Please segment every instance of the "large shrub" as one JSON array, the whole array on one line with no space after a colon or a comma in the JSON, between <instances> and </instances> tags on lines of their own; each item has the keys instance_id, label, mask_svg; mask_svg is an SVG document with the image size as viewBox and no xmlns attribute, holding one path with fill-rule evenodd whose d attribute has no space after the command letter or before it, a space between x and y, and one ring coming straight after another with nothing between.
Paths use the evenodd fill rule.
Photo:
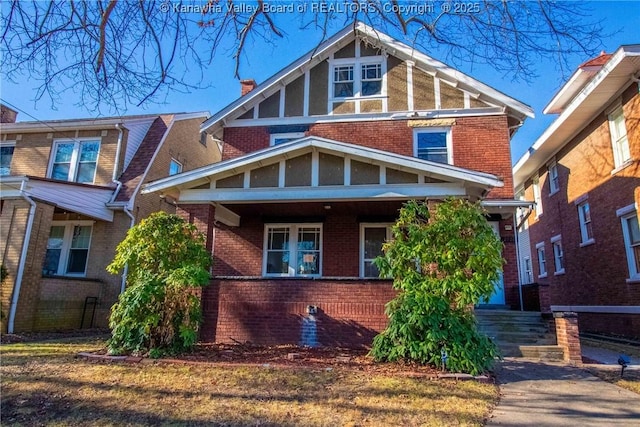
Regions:
<instances>
[{"instance_id":1,"label":"large shrub","mask_svg":"<svg viewBox=\"0 0 640 427\"><path fill-rule=\"evenodd\" d=\"M398 296L387 305L386 311L390 319L388 328L373 339L372 355L378 360L410 360L442 367L442 351L447 355L446 368L455 371L477 374L490 368L497 354L497 349L491 340L477 331L472 307L492 294L502 265L501 250L502 244L488 223L479 205L458 199L451 199L436 205L430 213L425 202L410 201L402 207L397 223L392 228L393 239L383 245L384 255L375 261L383 277L393 277L394 287L399 291Z\"/></svg>"},{"instance_id":2,"label":"large shrub","mask_svg":"<svg viewBox=\"0 0 640 427\"><path fill-rule=\"evenodd\" d=\"M193 225L187 223L178 216L159 212L151 215L129 230L124 240L117 246L115 258L106 269L115 275L127 266L128 270L126 290L121 294L117 303L112 307L109 325L112 330L112 337L108 343L110 352L118 354L123 352L161 354L167 352L181 352L195 344L201 317L200 301L196 290L208 283L211 258L204 244L204 238Z\"/></svg>"}]
</instances>

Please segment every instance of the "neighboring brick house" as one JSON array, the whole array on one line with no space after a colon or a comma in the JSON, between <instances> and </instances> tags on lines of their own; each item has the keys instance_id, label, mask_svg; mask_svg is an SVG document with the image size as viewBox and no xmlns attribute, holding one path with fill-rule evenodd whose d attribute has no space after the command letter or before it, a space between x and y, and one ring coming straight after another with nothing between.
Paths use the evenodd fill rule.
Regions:
<instances>
[{"instance_id":1,"label":"neighboring brick house","mask_svg":"<svg viewBox=\"0 0 640 427\"><path fill-rule=\"evenodd\" d=\"M514 200L511 171L510 136L526 117L534 115L529 107L361 23L338 33L258 86L251 80L242 81L242 97L207 120L201 128L221 141L223 162L148 184L142 193L159 192L178 201L178 211L205 231L214 260L212 284L203 291L204 323L201 337L206 341L246 340L258 343L299 343L303 326L315 321L319 343L326 345L370 343L372 337L386 326L385 304L395 296L390 280L381 280L372 261L379 253L402 204L409 199L442 199L450 196L484 200L494 227L504 242L504 283L490 302L519 307L517 268L512 212L524 203ZM308 306L317 306L317 316L306 318Z\"/></svg>"},{"instance_id":2,"label":"neighboring brick house","mask_svg":"<svg viewBox=\"0 0 640 427\"><path fill-rule=\"evenodd\" d=\"M133 223L158 210L175 212L175 206L157 195L142 195L139 190L142 183L220 160L220 150L216 141L200 132L200 126L209 113L186 113L38 122L15 122L15 114L6 114L3 107L2 118L9 117L11 123L2 123L0 148L1 152L0 189L0 251L9 275L2 287L2 332L13 332L62 329L107 325L109 310L123 288L123 279L106 272L105 268L113 258L116 247Z\"/></svg>"},{"instance_id":3,"label":"neighboring brick house","mask_svg":"<svg viewBox=\"0 0 640 427\"><path fill-rule=\"evenodd\" d=\"M640 337L640 231L638 227L638 204L640 196L640 45L621 46L614 54L604 54L581 65L545 108L545 113L560 115L514 166L514 184L526 200L535 200L536 206L526 220L528 229L522 231L530 243L528 251L519 255L523 269L531 271L523 279L538 286L541 310L548 311L554 306L573 306L562 308L578 312L581 332L609 333Z\"/></svg>"}]
</instances>

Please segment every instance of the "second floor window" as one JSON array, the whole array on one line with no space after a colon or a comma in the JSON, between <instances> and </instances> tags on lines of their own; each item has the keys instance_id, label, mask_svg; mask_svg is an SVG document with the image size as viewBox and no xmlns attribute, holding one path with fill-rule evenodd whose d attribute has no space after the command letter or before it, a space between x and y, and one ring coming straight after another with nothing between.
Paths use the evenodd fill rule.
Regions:
<instances>
[{"instance_id":1,"label":"second floor window","mask_svg":"<svg viewBox=\"0 0 640 427\"><path fill-rule=\"evenodd\" d=\"M614 167L617 168L622 166L623 164L631 159L624 115L622 107L621 105L608 115L614 159Z\"/></svg>"},{"instance_id":2,"label":"second floor window","mask_svg":"<svg viewBox=\"0 0 640 427\"><path fill-rule=\"evenodd\" d=\"M11 165L12 160L15 147L15 143L3 143L0 147L0 176L10 175Z\"/></svg>"},{"instance_id":3,"label":"second floor window","mask_svg":"<svg viewBox=\"0 0 640 427\"><path fill-rule=\"evenodd\" d=\"M431 129L419 129L414 132L414 151L415 157L425 160L441 163L452 164L451 141L450 130L441 128L435 128Z\"/></svg>"},{"instance_id":4,"label":"second floor window","mask_svg":"<svg viewBox=\"0 0 640 427\"><path fill-rule=\"evenodd\" d=\"M583 244L592 243L594 239L591 221L590 206L588 200L577 205L580 226L581 236L581 243Z\"/></svg>"},{"instance_id":5,"label":"second floor window","mask_svg":"<svg viewBox=\"0 0 640 427\"><path fill-rule=\"evenodd\" d=\"M559 236L554 236L551 240L552 244L554 257L554 261L555 275L563 274L565 272L564 265L564 255L563 251L562 246L561 236L557 235Z\"/></svg>"},{"instance_id":6,"label":"second floor window","mask_svg":"<svg viewBox=\"0 0 640 427\"><path fill-rule=\"evenodd\" d=\"M548 168L549 184L550 190L550 194L554 194L559 191L560 187L559 184L559 180L557 163L553 162L555 163L550 164Z\"/></svg>"},{"instance_id":7,"label":"second floor window","mask_svg":"<svg viewBox=\"0 0 640 427\"><path fill-rule=\"evenodd\" d=\"M541 215L542 215L543 211L541 193L539 181L539 176L537 175L533 177L533 184L532 182L534 196L535 208L535 216L537 217Z\"/></svg>"},{"instance_id":8,"label":"second floor window","mask_svg":"<svg viewBox=\"0 0 640 427\"><path fill-rule=\"evenodd\" d=\"M55 142L52 157L52 163L50 177L54 179L82 183L87 183L91 184L94 182L97 165L97 161L100 148L100 142L95 140L90 140L86 141L71 141Z\"/></svg>"}]
</instances>

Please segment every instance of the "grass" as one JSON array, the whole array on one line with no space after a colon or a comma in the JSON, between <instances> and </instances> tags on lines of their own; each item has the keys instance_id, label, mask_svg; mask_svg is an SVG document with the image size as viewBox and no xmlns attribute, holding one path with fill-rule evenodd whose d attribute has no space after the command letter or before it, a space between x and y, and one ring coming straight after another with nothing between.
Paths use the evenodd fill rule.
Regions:
<instances>
[{"instance_id":1,"label":"grass","mask_svg":"<svg viewBox=\"0 0 640 427\"><path fill-rule=\"evenodd\" d=\"M609 367L598 367L598 365L590 365L589 370L592 374L606 381L639 394L640 394L640 371L636 370L626 370L622 379L620 376L620 368L612 369Z\"/></svg>"},{"instance_id":2,"label":"grass","mask_svg":"<svg viewBox=\"0 0 640 427\"><path fill-rule=\"evenodd\" d=\"M328 426L399 425L405 426L481 425L497 399L497 386L469 381L463 382L431 381L427 379L343 369L320 370L255 367L230 367L199 365L97 363L74 358L75 353L104 347L104 341L84 339L67 342L48 342L0 345L2 398L1 407L3 424L40 425L133 425Z\"/></svg>"}]
</instances>

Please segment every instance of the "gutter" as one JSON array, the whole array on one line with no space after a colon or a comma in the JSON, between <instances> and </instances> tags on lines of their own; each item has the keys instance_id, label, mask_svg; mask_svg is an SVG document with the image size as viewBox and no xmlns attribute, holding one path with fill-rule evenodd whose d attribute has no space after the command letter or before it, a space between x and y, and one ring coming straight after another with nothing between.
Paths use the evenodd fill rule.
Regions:
<instances>
[{"instance_id":1,"label":"gutter","mask_svg":"<svg viewBox=\"0 0 640 427\"><path fill-rule=\"evenodd\" d=\"M7 332L11 334L14 330L15 319L20 293L23 276L26 263L27 254L33 226L36 209L36 204L25 192L27 180L23 180L21 184L20 192L23 199L30 204L29 214L19 264L18 272L17 272L15 284L9 311L8 327Z\"/></svg>"}]
</instances>

